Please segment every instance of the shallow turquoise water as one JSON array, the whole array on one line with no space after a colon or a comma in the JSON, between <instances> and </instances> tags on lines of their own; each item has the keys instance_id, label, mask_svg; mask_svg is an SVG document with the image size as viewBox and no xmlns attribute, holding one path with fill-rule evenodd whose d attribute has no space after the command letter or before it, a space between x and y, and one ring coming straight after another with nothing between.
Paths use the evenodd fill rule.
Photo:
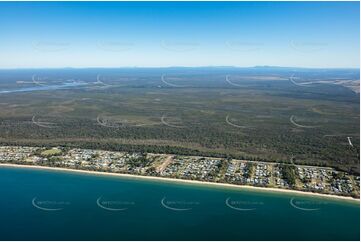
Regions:
<instances>
[{"instance_id":1,"label":"shallow turquoise water","mask_svg":"<svg viewBox=\"0 0 361 242\"><path fill-rule=\"evenodd\" d=\"M0 168L0 240L359 240L360 212L359 204L348 202L281 194L225 189L200 186L148 181L114 177L98 176L18 168Z\"/></svg>"}]
</instances>

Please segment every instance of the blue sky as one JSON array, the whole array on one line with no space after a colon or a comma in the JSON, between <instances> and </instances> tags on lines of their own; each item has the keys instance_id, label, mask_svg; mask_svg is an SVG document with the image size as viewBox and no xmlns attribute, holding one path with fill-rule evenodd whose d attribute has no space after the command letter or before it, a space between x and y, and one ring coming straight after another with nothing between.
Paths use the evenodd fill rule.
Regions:
<instances>
[{"instance_id":1,"label":"blue sky","mask_svg":"<svg viewBox=\"0 0 361 242\"><path fill-rule=\"evenodd\" d=\"M150 67L167 66L239 66L243 67L261 65L307 67L358 67L360 47L359 2L61 2L0 2L0 68L67 67L117 67L146 66Z\"/></svg>"}]
</instances>

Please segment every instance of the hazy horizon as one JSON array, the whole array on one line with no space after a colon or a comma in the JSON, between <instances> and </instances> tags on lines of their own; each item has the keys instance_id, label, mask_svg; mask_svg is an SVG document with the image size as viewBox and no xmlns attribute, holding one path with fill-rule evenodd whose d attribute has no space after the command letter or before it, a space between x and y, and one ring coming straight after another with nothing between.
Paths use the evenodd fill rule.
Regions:
<instances>
[{"instance_id":1,"label":"hazy horizon","mask_svg":"<svg viewBox=\"0 0 361 242\"><path fill-rule=\"evenodd\" d=\"M360 67L309 67L281 66L227 66L223 66L219 65L221 66L114 66L104 67L96 66L74 67L21 67L5 68L1 68L0 66L0 70L21 70L44 69L138 69L158 69L181 68L187 68L191 69L204 68L225 68L244 69L259 68L270 69L274 68L274 69L278 68L283 69L335 69L360 69Z\"/></svg>"}]
</instances>

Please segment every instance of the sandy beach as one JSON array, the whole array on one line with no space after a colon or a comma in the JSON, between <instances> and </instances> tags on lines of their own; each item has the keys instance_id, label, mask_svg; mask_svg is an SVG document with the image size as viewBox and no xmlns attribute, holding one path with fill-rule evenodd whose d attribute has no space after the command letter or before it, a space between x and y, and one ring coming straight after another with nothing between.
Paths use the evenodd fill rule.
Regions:
<instances>
[{"instance_id":1,"label":"sandy beach","mask_svg":"<svg viewBox=\"0 0 361 242\"><path fill-rule=\"evenodd\" d=\"M360 199L350 197L340 196L328 194L324 194L285 189L275 188L258 187L245 185L239 185L223 183L219 183L200 181L180 179L149 176L145 176L128 174L114 173L95 171L80 170L67 168L50 167L30 165L10 164L0 164L0 167L22 168L26 168L42 170L59 171L78 173L95 175L99 175L120 177L124 177L134 179L138 179L158 181L162 181L176 183L192 184L197 185L202 185L211 186L223 188L229 188L243 190L251 190L264 192L283 193L293 194L297 195L317 197L330 199L345 200L356 202L360 203Z\"/></svg>"}]
</instances>

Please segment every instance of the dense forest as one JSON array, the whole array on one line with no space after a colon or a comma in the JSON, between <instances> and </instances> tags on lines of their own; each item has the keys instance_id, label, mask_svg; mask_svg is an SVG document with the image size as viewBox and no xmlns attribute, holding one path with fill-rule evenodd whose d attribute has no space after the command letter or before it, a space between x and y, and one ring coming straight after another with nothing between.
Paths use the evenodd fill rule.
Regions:
<instances>
[{"instance_id":1,"label":"dense forest","mask_svg":"<svg viewBox=\"0 0 361 242\"><path fill-rule=\"evenodd\" d=\"M0 93L0 144L5 145L31 145L77 147L99 149L209 156L313 165L329 166L352 173L359 173L359 95L347 88L337 85L315 85L310 88L294 85L288 78L290 71L254 69L237 73L234 69L226 71L214 70L184 75L175 70L164 80L163 71L123 72L121 79L111 72L107 76L103 75L101 84L89 77L94 70L88 72L72 73L88 83L77 88L23 92L16 92L22 86L16 85L16 81L31 78L25 73L9 73L0 77L1 89L15 90L14 93ZM302 74L306 80L328 78L332 76L355 78L346 72L325 72L321 75L314 71L304 70ZM59 82L58 74L50 71L44 79L49 86ZM223 80L227 73L232 73L231 82ZM61 73L62 76L70 75L71 71Z\"/></svg>"}]
</instances>

